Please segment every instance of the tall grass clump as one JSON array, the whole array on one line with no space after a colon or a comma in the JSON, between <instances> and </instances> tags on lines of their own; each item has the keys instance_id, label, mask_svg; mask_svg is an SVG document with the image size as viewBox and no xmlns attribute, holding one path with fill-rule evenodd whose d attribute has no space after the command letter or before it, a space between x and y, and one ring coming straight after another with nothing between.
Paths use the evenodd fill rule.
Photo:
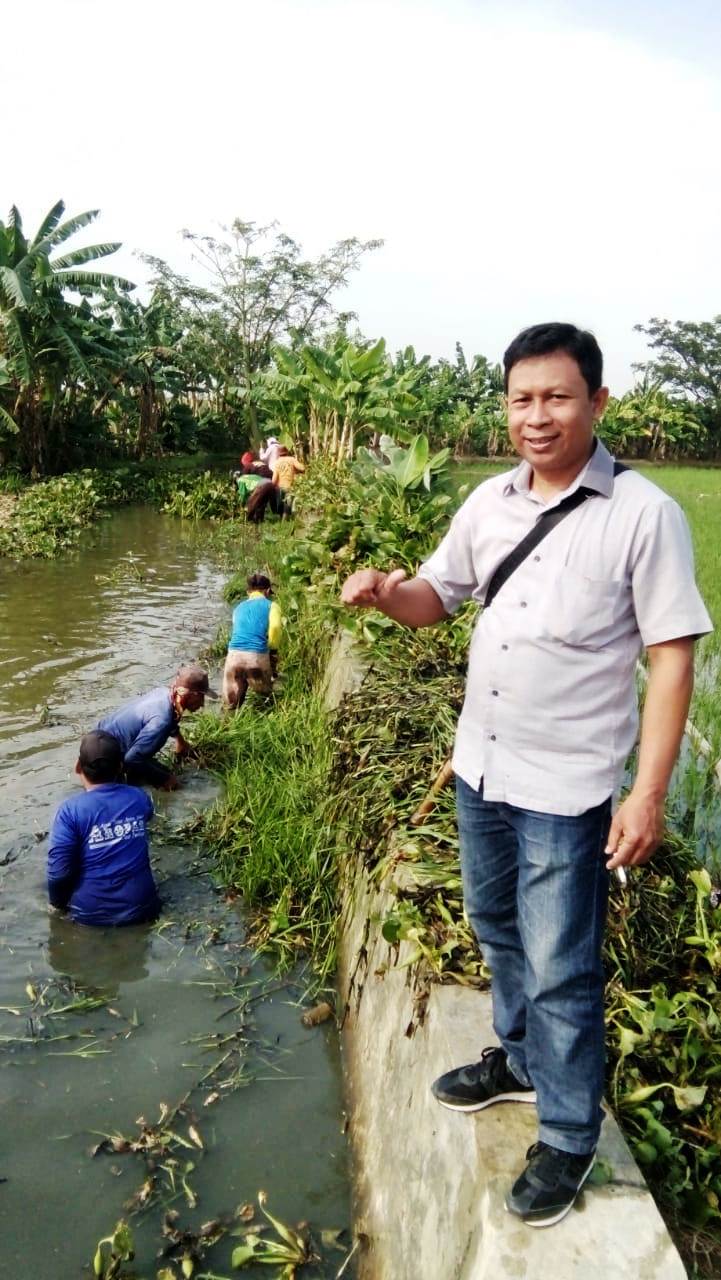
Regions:
<instances>
[{"instance_id":1,"label":"tall grass clump","mask_svg":"<svg viewBox=\"0 0 721 1280\"><path fill-rule=\"evenodd\" d=\"M225 796L205 818L204 833L224 885L242 896L254 920L254 942L272 945L286 961L302 950L310 954L321 977L332 973L335 959L335 838L332 824L324 813L331 756L326 713L319 694L309 691L294 701L284 695L268 710L251 704L251 694L244 710L219 721L205 718L195 742L205 763L220 771L225 783Z\"/></svg>"},{"instance_id":2,"label":"tall grass clump","mask_svg":"<svg viewBox=\"0 0 721 1280\"><path fill-rule=\"evenodd\" d=\"M333 611L284 577L283 560L295 542L293 525L282 523L247 532L241 547L242 564L230 578L224 592L230 607L245 596L250 573L264 571L272 579L284 619L279 681L268 698L250 692L241 710L216 717L208 715L198 718L193 742L202 762L221 776L225 794L203 818L204 834L223 885L242 896L254 923L254 943L272 948L284 964L306 951L322 981L334 969L337 889L335 830L329 808L328 787L332 751L327 712L323 700L323 684L335 628ZM223 661L227 647L227 627L223 627L217 655Z\"/></svg>"}]
</instances>

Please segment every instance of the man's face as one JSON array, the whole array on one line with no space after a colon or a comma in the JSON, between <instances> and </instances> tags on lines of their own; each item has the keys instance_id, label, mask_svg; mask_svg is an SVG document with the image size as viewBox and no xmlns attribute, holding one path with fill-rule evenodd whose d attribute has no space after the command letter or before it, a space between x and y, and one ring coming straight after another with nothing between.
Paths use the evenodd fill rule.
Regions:
<instances>
[{"instance_id":1,"label":"man's face","mask_svg":"<svg viewBox=\"0 0 721 1280\"><path fill-rule=\"evenodd\" d=\"M543 356L528 358L518 362L510 372L507 396L509 436L516 450L542 477L572 478L585 464L591 452L595 424L605 408L609 391L603 387L592 396L576 361L565 352L559 351Z\"/></svg>"},{"instance_id":2,"label":"man's face","mask_svg":"<svg viewBox=\"0 0 721 1280\"><path fill-rule=\"evenodd\" d=\"M174 695L176 706L181 713L185 711L194 712L203 707L205 698L204 692L197 689L188 688L184 686L175 686Z\"/></svg>"}]
</instances>

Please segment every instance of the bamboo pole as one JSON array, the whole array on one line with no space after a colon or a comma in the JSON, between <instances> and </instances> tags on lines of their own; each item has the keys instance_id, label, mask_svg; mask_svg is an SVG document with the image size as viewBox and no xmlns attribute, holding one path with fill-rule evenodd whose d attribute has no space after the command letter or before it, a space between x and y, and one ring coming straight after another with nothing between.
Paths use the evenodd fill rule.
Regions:
<instances>
[{"instance_id":1,"label":"bamboo pole","mask_svg":"<svg viewBox=\"0 0 721 1280\"><path fill-rule=\"evenodd\" d=\"M419 826L423 824L427 816L432 812L436 805L438 795L449 783L453 776L452 760L448 759L442 766L425 797L410 819L410 825Z\"/></svg>"}]
</instances>

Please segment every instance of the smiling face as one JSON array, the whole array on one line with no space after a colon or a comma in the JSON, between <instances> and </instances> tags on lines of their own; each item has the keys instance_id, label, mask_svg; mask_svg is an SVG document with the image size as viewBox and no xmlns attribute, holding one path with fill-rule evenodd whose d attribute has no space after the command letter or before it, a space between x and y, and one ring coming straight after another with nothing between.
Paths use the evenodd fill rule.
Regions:
<instances>
[{"instance_id":1,"label":"smiling face","mask_svg":"<svg viewBox=\"0 0 721 1280\"><path fill-rule=\"evenodd\" d=\"M510 439L516 450L533 468L535 481L540 488L564 489L570 485L592 453L595 424L603 413L608 397L608 389L602 387L592 395L576 361L563 350L546 355L522 359L511 368L508 383L508 423Z\"/></svg>"}]
</instances>

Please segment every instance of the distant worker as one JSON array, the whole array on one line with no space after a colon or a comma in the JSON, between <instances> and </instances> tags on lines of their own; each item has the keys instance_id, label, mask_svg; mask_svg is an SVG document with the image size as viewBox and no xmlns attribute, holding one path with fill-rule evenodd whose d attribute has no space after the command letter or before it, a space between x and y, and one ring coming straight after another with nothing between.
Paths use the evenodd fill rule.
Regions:
<instances>
[{"instance_id":1,"label":"distant worker","mask_svg":"<svg viewBox=\"0 0 721 1280\"><path fill-rule=\"evenodd\" d=\"M287 511L292 513L293 505L293 499L291 493L296 476L305 471L305 466L291 453L287 449L282 447L273 468L273 483L282 492Z\"/></svg>"},{"instance_id":2,"label":"distant worker","mask_svg":"<svg viewBox=\"0 0 721 1280\"><path fill-rule=\"evenodd\" d=\"M260 523L264 521L266 513L269 509L275 515L281 516L286 512L284 493L270 480L264 480L254 488L247 500L246 509L247 520L252 523Z\"/></svg>"},{"instance_id":3,"label":"distant worker","mask_svg":"<svg viewBox=\"0 0 721 1280\"><path fill-rule=\"evenodd\" d=\"M270 693L273 678L277 671L277 653L282 627L282 619L279 605L270 599L272 595L272 583L266 575L255 573L248 578L248 597L233 609L231 634L223 679L223 700L226 707L235 710L242 706L249 686L257 692Z\"/></svg>"},{"instance_id":4,"label":"distant worker","mask_svg":"<svg viewBox=\"0 0 721 1280\"><path fill-rule=\"evenodd\" d=\"M250 467L248 470L236 475L236 483L239 499L244 507L251 495L258 486L269 483L270 482L254 472Z\"/></svg>"},{"instance_id":5,"label":"distant worker","mask_svg":"<svg viewBox=\"0 0 721 1280\"><path fill-rule=\"evenodd\" d=\"M259 451L259 459L272 470L273 467L282 447L275 436L268 436L265 447Z\"/></svg>"},{"instance_id":6,"label":"distant worker","mask_svg":"<svg viewBox=\"0 0 721 1280\"><path fill-rule=\"evenodd\" d=\"M185 711L193 712L202 708L206 697L217 698L217 694L210 689L207 672L199 665L192 664L181 667L169 686L160 686L128 702L99 722L97 728L115 736L121 744L125 777L129 783L137 785L147 784L166 790L175 790L178 784L176 774L153 758L171 737L175 739L175 753L180 758L188 753L190 747L180 732L179 721Z\"/></svg>"},{"instance_id":7,"label":"distant worker","mask_svg":"<svg viewBox=\"0 0 721 1280\"><path fill-rule=\"evenodd\" d=\"M241 456L240 460L241 468L241 474L246 475L255 475L270 480L272 475L270 467L254 455L250 450L246 450Z\"/></svg>"},{"instance_id":8,"label":"distant worker","mask_svg":"<svg viewBox=\"0 0 721 1280\"><path fill-rule=\"evenodd\" d=\"M53 820L48 849L48 894L50 906L57 911L67 911L75 922L92 926L125 925L154 920L159 915L160 905L149 861L147 826L153 814L153 804L145 792L120 780L123 766L122 750L119 741L108 733L96 730L83 735L75 770L85 790L61 802Z\"/></svg>"}]
</instances>

